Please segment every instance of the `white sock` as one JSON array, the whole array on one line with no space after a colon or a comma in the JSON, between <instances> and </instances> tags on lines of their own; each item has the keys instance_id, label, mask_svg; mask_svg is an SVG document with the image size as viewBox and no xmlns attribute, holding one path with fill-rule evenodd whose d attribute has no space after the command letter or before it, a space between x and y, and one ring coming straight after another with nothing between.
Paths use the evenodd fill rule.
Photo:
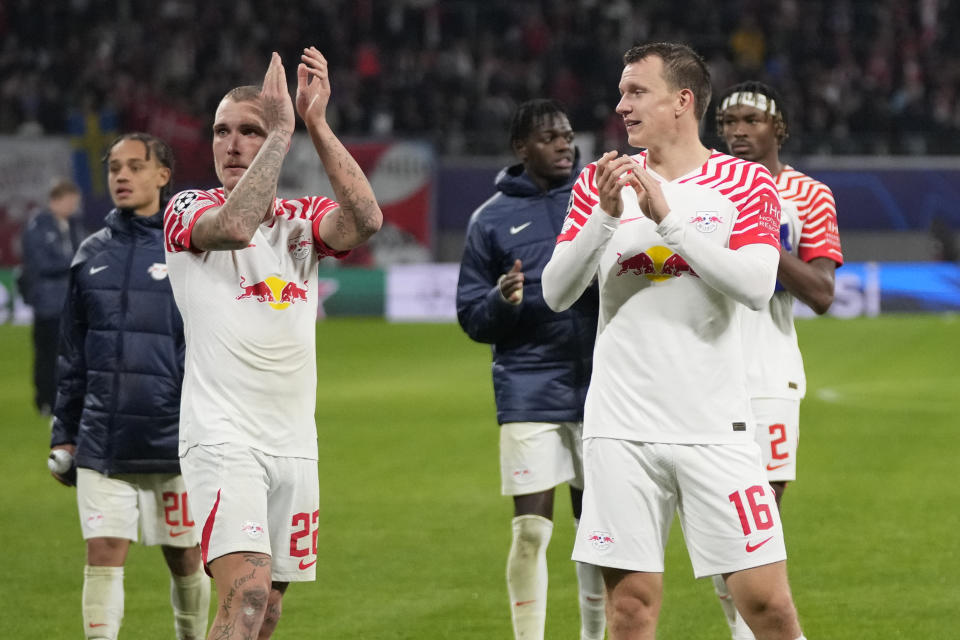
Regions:
<instances>
[{"instance_id":1,"label":"white sock","mask_svg":"<svg viewBox=\"0 0 960 640\"><path fill-rule=\"evenodd\" d=\"M735 635L737 612L731 595L730 594L725 581L721 575L714 575L712 578L715 592L717 595L732 637Z\"/></svg>"},{"instance_id":2,"label":"white sock","mask_svg":"<svg viewBox=\"0 0 960 640\"><path fill-rule=\"evenodd\" d=\"M171 603L173 608L175 629L178 640L202 640L206 635L211 588L209 580L201 566L193 575L184 577L171 575Z\"/></svg>"},{"instance_id":3,"label":"white sock","mask_svg":"<svg viewBox=\"0 0 960 640\"><path fill-rule=\"evenodd\" d=\"M730 594L725 581L719 574L712 577L715 591L718 597L728 625L731 632L731 636L733 640L755 640L755 637L743 618L739 613L735 607L732 596Z\"/></svg>"},{"instance_id":4,"label":"white sock","mask_svg":"<svg viewBox=\"0 0 960 640\"><path fill-rule=\"evenodd\" d=\"M736 622L733 635L733 640L755 640L755 636L739 612L736 612Z\"/></svg>"},{"instance_id":5,"label":"white sock","mask_svg":"<svg viewBox=\"0 0 960 640\"><path fill-rule=\"evenodd\" d=\"M605 628L605 618L604 585L601 571L599 567L585 563L575 562L579 588L579 595L581 619L581 640L603 640Z\"/></svg>"},{"instance_id":6,"label":"white sock","mask_svg":"<svg viewBox=\"0 0 960 640\"><path fill-rule=\"evenodd\" d=\"M605 617L604 584L601 570L598 566L575 562L578 584L581 619L581 640L603 640L605 629ZM579 528L579 519L574 519L575 528Z\"/></svg>"},{"instance_id":7,"label":"white sock","mask_svg":"<svg viewBox=\"0 0 960 640\"><path fill-rule=\"evenodd\" d=\"M513 538L507 564L507 584L515 637L518 640L542 640L544 636L548 579L546 552L553 528L553 522L538 515L524 515L513 518L512 523Z\"/></svg>"},{"instance_id":8,"label":"white sock","mask_svg":"<svg viewBox=\"0 0 960 640\"><path fill-rule=\"evenodd\" d=\"M95 566L86 565L84 569L84 581L82 595L82 612L85 637L90 640L99 639L116 640L124 613L123 567Z\"/></svg>"}]
</instances>

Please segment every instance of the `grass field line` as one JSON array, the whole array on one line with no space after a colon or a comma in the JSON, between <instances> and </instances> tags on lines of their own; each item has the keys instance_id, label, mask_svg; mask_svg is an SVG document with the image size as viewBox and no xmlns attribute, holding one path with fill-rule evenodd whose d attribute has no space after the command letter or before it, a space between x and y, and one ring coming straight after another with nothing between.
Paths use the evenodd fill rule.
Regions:
<instances>
[{"instance_id":1,"label":"grass field line","mask_svg":"<svg viewBox=\"0 0 960 640\"><path fill-rule=\"evenodd\" d=\"M960 377L939 377L935 378L884 378L837 384L816 388L812 395L821 401L832 404L857 407L885 407L896 405L904 409L913 407L927 411L955 412L957 405L953 392L960 384Z\"/></svg>"}]
</instances>

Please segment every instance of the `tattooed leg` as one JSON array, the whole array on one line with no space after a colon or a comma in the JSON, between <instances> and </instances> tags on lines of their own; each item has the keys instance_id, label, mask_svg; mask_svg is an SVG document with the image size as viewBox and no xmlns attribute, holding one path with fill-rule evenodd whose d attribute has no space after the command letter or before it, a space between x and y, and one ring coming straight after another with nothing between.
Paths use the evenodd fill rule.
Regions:
<instances>
[{"instance_id":1,"label":"tattooed leg","mask_svg":"<svg viewBox=\"0 0 960 640\"><path fill-rule=\"evenodd\" d=\"M209 640L255 640L261 636L261 629L269 605L271 590L271 558L265 554L243 552L224 555L210 563L210 569L217 586L219 604L216 616L208 636Z\"/></svg>"},{"instance_id":2,"label":"tattooed leg","mask_svg":"<svg viewBox=\"0 0 960 640\"><path fill-rule=\"evenodd\" d=\"M282 606L282 598L289 584L284 582L273 582L271 591L268 600L264 619L260 629L260 635L258 640L265 640L270 638L278 623L281 614Z\"/></svg>"}]
</instances>

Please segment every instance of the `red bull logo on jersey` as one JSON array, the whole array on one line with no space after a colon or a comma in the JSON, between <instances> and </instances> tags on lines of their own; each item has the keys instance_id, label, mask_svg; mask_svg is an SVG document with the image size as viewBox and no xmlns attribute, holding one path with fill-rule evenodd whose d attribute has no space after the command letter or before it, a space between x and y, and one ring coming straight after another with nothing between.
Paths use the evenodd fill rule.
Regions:
<instances>
[{"instance_id":1,"label":"red bull logo on jersey","mask_svg":"<svg viewBox=\"0 0 960 640\"><path fill-rule=\"evenodd\" d=\"M664 281L684 274L697 275L681 256L664 246L654 246L644 251L624 259L623 254L618 253L617 263L621 266L616 275L620 276L630 271L635 275L642 275L654 282Z\"/></svg>"},{"instance_id":2,"label":"red bull logo on jersey","mask_svg":"<svg viewBox=\"0 0 960 640\"><path fill-rule=\"evenodd\" d=\"M595 549L602 552L609 551L615 541L610 532L598 530L595 530L590 532L587 539Z\"/></svg>"},{"instance_id":3,"label":"red bull logo on jersey","mask_svg":"<svg viewBox=\"0 0 960 640\"><path fill-rule=\"evenodd\" d=\"M240 300L250 298L254 299L258 302L265 303L276 309L283 309L299 301L307 302L308 281L304 281L302 287L293 282L289 282L273 276L267 278L263 281L247 284L244 276L241 276L240 285L242 292L235 299Z\"/></svg>"},{"instance_id":4,"label":"red bull logo on jersey","mask_svg":"<svg viewBox=\"0 0 960 640\"><path fill-rule=\"evenodd\" d=\"M696 229L702 233L713 233L724 221L716 211L698 211L695 216L691 217L689 223L694 224Z\"/></svg>"},{"instance_id":5,"label":"red bull logo on jersey","mask_svg":"<svg viewBox=\"0 0 960 640\"><path fill-rule=\"evenodd\" d=\"M304 236L299 236L288 241L287 248L293 258L297 260L304 260L309 256L313 243L313 239L302 239Z\"/></svg>"}]
</instances>

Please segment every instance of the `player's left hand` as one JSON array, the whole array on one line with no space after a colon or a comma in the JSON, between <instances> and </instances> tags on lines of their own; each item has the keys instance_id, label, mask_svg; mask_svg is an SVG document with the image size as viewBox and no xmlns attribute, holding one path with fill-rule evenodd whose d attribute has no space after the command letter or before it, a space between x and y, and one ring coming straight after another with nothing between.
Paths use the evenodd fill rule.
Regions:
<instances>
[{"instance_id":1,"label":"player's left hand","mask_svg":"<svg viewBox=\"0 0 960 640\"><path fill-rule=\"evenodd\" d=\"M640 208L644 215L658 224L669 214L670 209L658 181L651 176L648 171L638 164L633 171L640 188L634 185L637 191Z\"/></svg>"},{"instance_id":2,"label":"player's left hand","mask_svg":"<svg viewBox=\"0 0 960 640\"><path fill-rule=\"evenodd\" d=\"M305 48L301 58L302 62L298 65L297 72L298 85L296 96L296 108L299 115L305 122L310 118L317 118L324 119L331 92L328 69L328 64L325 58L316 47Z\"/></svg>"}]
</instances>

